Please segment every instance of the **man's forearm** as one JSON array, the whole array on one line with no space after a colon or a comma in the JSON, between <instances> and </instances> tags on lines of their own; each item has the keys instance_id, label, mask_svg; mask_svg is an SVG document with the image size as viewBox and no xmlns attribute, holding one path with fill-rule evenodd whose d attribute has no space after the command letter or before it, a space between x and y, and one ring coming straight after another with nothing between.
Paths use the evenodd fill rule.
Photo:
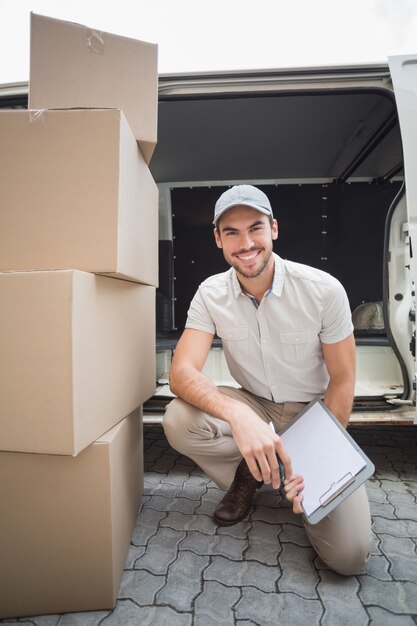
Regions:
<instances>
[{"instance_id":1,"label":"man's forearm","mask_svg":"<svg viewBox=\"0 0 417 626\"><path fill-rule=\"evenodd\" d=\"M221 393L216 386L210 379L200 372L189 366L181 366L171 373L170 380L170 388L173 393L190 404L209 414L222 420L229 421L235 414L238 410L238 401L227 396Z\"/></svg>"},{"instance_id":2,"label":"man's forearm","mask_svg":"<svg viewBox=\"0 0 417 626\"><path fill-rule=\"evenodd\" d=\"M336 383L331 381L326 391L323 399L325 404L333 414L345 428L347 427L352 410L354 395L354 385L350 382Z\"/></svg>"}]
</instances>

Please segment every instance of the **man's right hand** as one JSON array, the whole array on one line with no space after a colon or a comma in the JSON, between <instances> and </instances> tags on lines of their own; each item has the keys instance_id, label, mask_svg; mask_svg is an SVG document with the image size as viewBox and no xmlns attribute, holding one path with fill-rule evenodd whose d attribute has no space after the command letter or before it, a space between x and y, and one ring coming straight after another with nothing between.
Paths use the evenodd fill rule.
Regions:
<instances>
[{"instance_id":1,"label":"man's right hand","mask_svg":"<svg viewBox=\"0 0 417 626\"><path fill-rule=\"evenodd\" d=\"M286 478L292 476L291 460L283 445L281 438L249 407L242 403L236 416L228 420L232 430L232 435L254 478L267 484L271 484L275 489L280 487L279 467L277 458L277 454L283 463Z\"/></svg>"}]
</instances>

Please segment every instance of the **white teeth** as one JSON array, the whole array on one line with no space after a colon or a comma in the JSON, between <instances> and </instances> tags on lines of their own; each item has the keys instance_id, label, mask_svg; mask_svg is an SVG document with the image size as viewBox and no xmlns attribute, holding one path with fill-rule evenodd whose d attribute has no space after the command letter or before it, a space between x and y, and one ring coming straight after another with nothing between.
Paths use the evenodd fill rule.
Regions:
<instances>
[{"instance_id":1,"label":"white teeth","mask_svg":"<svg viewBox=\"0 0 417 626\"><path fill-rule=\"evenodd\" d=\"M257 253L253 253L255 254L245 255L238 255L238 258L243 259L241 260L248 261L254 259L257 255Z\"/></svg>"}]
</instances>

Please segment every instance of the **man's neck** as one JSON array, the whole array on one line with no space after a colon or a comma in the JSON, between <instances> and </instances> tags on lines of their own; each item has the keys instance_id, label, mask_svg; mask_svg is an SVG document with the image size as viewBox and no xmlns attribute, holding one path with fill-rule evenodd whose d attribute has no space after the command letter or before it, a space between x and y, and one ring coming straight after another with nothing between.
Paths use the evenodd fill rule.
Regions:
<instances>
[{"instance_id":1,"label":"man's neck","mask_svg":"<svg viewBox=\"0 0 417 626\"><path fill-rule=\"evenodd\" d=\"M249 295L253 296L260 302L265 294L272 286L274 277L275 263L272 254L270 261L265 269L259 276L252 278L248 278L236 272L236 275L243 290Z\"/></svg>"}]
</instances>

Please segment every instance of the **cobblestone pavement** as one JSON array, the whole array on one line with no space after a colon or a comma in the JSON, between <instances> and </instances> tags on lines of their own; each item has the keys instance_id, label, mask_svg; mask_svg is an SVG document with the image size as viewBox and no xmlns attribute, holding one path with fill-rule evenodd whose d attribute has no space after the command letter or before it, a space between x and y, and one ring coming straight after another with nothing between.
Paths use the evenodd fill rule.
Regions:
<instances>
[{"instance_id":1,"label":"cobblestone pavement","mask_svg":"<svg viewBox=\"0 0 417 626\"><path fill-rule=\"evenodd\" d=\"M265 486L258 492L255 507L247 520L231 527L217 527L210 516L223 494L190 460L181 456L170 448L159 426L145 428L145 489L141 510L132 539L118 601L113 611L109 611L22 618L17 623L41 626L131 626L153 625L170 626L282 626L315 626L411 626L417 623L417 427L354 427L349 430L376 465L376 474L367 484L373 519L373 541L371 558L361 574L351 577L342 577L327 569L308 544L300 521L280 498ZM7 620L2 624L16 624L16 620Z\"/></svg>"}]
</instances>

